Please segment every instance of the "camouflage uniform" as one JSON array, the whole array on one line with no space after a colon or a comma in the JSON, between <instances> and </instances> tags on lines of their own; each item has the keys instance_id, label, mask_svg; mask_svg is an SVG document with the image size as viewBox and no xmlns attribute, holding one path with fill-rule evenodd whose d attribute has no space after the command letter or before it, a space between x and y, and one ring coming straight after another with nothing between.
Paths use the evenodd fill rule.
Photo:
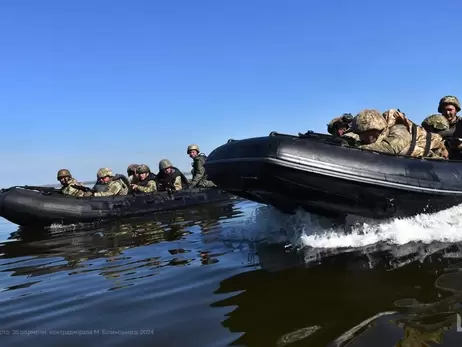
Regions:
<instances>
[{"instance_id":1,"label":"camouflage uniform","mask_svg":"<svg viewBox=\"0 0 462 347\"><path fill-rule=\"evenodd\" d=\"M212 181L208 180L204 165L207 157L202 152L201 154L198 145L190 145L187 149L187 154L194 150L199 154L193 159L192 167L194 168L191 170L192 178L189 187L193 188L197 186L197 187L206 188L217 187Z\"/></svg>"},{"instance_id":2,"label":"camouflage uniform","mask_svg":"<svg viewBox=\"0 0 462 347\"><path fill-rule=\"evenodd\" d=\"M66 195L69 195L77 197L81 197L85 195L85 192L82 190L72 187L72 185L76 185L81 186L83 185L76 180L77 179L72 178L68 181L68 185L63 187L62 189L62 193Z\"/></svg>"},{"instance_id":3,"label":"camouflage uniform","mask_svg":"<svg viewBox=\"0 0 462 347\"><path fill-rule=\"evenodd\" d=\"M85 195L85 191L77 189L71 186L74 185L83 185L77 181L77 180L73 178L69 170L65 169L62 169L58 171L57 175L57 179L59 180L66 177L69 178L69 179L66 184L62 184L61 193L65 195L68 195L77 197L81 197Z\"/></svg>"},{"instance_id":4,"label":"camouflage uniform","mask_svg":"<svg viewBox=\"0 0 462 347\"><path fill-rule=\"evenodd\" d=\"M150 169L147 165L141 164L143 165L138 166L136 170L137 175L138 174L146 173L150 174L143 180L137 179L136 184L135 182L136 186L134 189L140 192L146 193L155 192L157 191L157 185L155 179L155 175L152 174Z\"/></svg>"},{"instance_id":5,"label":"camouflage uniform","mask_svg":"<svg viewBox=\"0 0 462 347\"><path fill-rule=\"evenodd\" d=\"M108 184L108 187L106 191L102 192L96 192L92 195L97 196L110 196L123 195L127 195L128 191L128 188L122 180L116 180L112 179ZM97 175L98 178L107 177L114 177L114 176L111 169L106 168L102 168L98 170Z\"/></svg>"},{"instance_id":6,"label":"camouflage uniform","mask_svg":"<svg viewBox=\"0 0 462 347\"><path fill-rule=\"evenodd\" d=\"M352 127L357 134L371 130L382 131L374 143L361 145L360 148L381 152L402 155L406 155L410 148L412 141L412 130L413 124L400 110L391 109L381 114L376 110L365 109L358 114L354 119ZM417 130L415 147L410 156L415 157L422 157L425 153L427 133L424 128L418 126ZM445 149L442 137L436 134L431 134L431 138L430 151L427 156L430 157L441 157L444 153Z\"/></svg>"}]
</instances>

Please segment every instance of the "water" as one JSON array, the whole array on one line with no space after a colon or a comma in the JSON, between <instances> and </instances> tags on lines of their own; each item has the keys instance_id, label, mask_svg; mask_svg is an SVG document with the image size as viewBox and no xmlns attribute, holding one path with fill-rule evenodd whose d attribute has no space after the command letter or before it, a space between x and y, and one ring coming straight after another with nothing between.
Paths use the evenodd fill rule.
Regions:
<instances>
[{"instance_id":1,"label":"water","mask_svg":"<svg viewBox=\"0 0 462 347\"><path fill-rule=\"evenodd\" d=\"M335 346L396 346L461 346L462 332L457 332L457 314L462 312L462 206L432 215L423 215L404 220L352 222L347 233L327 219L301 212L287 217L272 208L245 201L214 205L109 224L94 230L63 230L58 228L41 232L22 231L5 221L0 221L0 298L2 310L0 317L1 346L213 346Z\"/></svg>"}]
</instances>

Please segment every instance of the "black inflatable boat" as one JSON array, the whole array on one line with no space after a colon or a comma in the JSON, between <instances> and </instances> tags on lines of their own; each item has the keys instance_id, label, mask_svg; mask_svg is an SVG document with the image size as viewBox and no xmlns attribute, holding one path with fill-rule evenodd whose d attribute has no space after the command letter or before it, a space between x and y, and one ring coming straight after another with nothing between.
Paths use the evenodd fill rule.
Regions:
<instances>
[{"instance_id":1,"label":"black inflatable boat","mask_svg":"<svg viewBox=\"0 0 462 347\"><path fill-rule=\"evenodd\" d=\"M385 154L351 147L344 140L327 135L310 132L296 136L272 132L269 136L239 140L230 140L210 153L205 164L208 175L220 188L247 199L271 205L289 214L300 207L307 211L331 217L341 217L347 214L351 214L380 219L392 217L404 217L424 213L436 212L462 203L462 162L432 159L422 159Z\"/></svg>"},{"instance_id":2,"label":"black inflatable boat","mask_svg":"<svg viewBox=\"0 0 462 347\"><path fill-rule=\"evenodd\" d=\"M27 187L14 187L0 190L0 216L20 226L45 227L55 223L66 225L77 223L87 223L111 220L120 218L144 215L159 212L191 207L202 204L225 201L236 197L220 189L214 188L191 188L172 193L164 192L133 194L122 196L100 197L87 197L79 198L62 195L57 189L45 187Z\"/></svg>"}]
</instances>

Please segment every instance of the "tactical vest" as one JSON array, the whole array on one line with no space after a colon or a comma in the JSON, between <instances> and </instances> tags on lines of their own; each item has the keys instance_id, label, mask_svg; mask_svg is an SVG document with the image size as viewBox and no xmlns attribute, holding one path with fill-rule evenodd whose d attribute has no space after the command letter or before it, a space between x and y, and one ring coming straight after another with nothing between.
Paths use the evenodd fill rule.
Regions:
<instances>
[{"instance_id":1,"label":"tactical vest","mask_svg":"<svg viewBox=\"0 0 462 347\"><path fill-rule=\"evenodd\" d=\"M174 167L172 167L175 171L171 174L166 174L163 170L158 173L156 179L157 183L160 185L159 190L164 190L168 188L174 189L174 185L175 179L179 176L181 176L182 188L186 188L189 184L188 180L187 179L184 175L178 168Z\"/></svg>"},{"instance_id":2,"label":"tactical vest","mask_svg":"<svg viewBox=\"0 0 462 347\"><path fill-rule=\"evenodd\" d=\"M156 177L157 177L156 175L151 172L147 177L145 180L140 180L136 181L136 185L141 186L147 186L148 182L152 180L157 181Z\"/></svg>"},{"instance_id":3,"label":"tactical vest","mask_svg":"<svg viewBox=\"0 0 462 347\"><path fill-rule=\"evenodd\" d=\"M94 192L106 192L108 189L108 185L110 184L99 183L99 180L92 188ZM127 187L129 192L133 191L132 190L129 182L126 176L121 174L116 174L113 178L113 180L122 180Z\"/></svg>"}]
</instances>

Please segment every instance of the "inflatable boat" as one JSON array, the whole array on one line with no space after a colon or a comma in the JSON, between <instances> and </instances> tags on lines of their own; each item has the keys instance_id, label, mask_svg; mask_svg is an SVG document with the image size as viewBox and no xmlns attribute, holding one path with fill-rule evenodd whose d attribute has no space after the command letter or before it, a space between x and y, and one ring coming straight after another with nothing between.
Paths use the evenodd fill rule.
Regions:
<instances>
[{"instance_id":1,"label":"inflatable boat","mask_svg":"<svg viewBox=\"0 0 462 347\"><path fill-rule=\"evenodd\" d=\"M17 225L31 227L45 227L55 223L65 225L77 223L90 223L149 214L192 207L198 205L229 200L237 197L220 189L214 188L190 188L175 192L137 193L124 196L94 197L74 197L61 194L59 190L51 187L40 187L24 186L7 188L0 191L0 216Z\"/></svg>"},{"instance_id":2,"label":"inflatable boat","mask_svg":"<svg viewBox=\"0 0 462 347\"><path fill-rule=\"evenodd\" d=\"M210 153L205 164L208 177L222 189L247 199L273 206L288 214L299 208L318 214L330 217L343 217L349 214L378 219L412 216L421 213L430 213L445 209L462 203L462 161L434 159L422 159L381 153L352 147L342 138L311 132L305 134L291 135L272 132L269 136L236 140L230 140Z\"/></svg>"}]
</instances>

